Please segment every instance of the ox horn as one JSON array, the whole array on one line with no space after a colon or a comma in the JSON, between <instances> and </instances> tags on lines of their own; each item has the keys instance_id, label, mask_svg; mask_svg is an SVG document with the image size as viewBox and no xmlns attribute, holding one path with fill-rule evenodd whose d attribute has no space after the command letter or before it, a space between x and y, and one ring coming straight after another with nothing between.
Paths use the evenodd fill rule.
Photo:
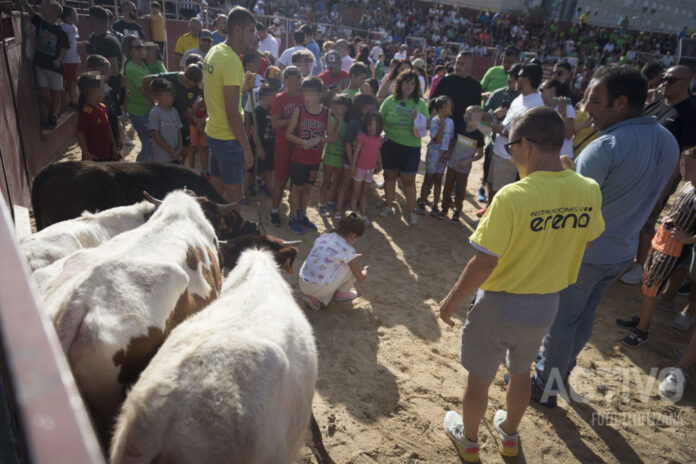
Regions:
<instances>
[{"instance_id":1,"label":"ox horn","mask_svg":"<svg viewBox=\"0 0 696 464\"><path fill-rule=\"evenodd\" d=\"M162 201L157 199L156 199L150 195L147 191L143 191L143 195L147 201L148 201L156 206L160 206L162 203Z\"/></svg>"},{"instance_id":2,"label":"ox horn","mask_svg":"<svg viewBox=\"0 0 696 464\"><path fill-rule=\"evenodd\" d=\"M301 240L297 240L295 241L285 241L281 244L284 246L288 246L300 244L303 242Z\"/></svg>"},{"instance_id":3,"label":"ox horn","mask_svg":"<svg viewBox=\"0 0 696 464\"><path fill-rule=\"evenodd\" d=\"M234 211L236 212L236 211L235 207L239 204L237 202L226 204L217 204L218 212L222 214L226 214L226 213Z\"/></svg>"}]
</instances>

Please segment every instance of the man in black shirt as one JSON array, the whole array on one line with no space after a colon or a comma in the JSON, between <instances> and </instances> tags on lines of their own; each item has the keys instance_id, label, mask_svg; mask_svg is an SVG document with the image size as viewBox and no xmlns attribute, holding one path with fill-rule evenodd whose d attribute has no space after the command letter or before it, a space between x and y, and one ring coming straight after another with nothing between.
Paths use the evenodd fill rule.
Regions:
<instances>
[{"instance_id":1,"label":"man in black shirt","mask_svg":"<svg viewBox=\"0 0 696 464\"><path fill-rule=\"evenodd\" d=\"M455 131L459 134L459 128L465 126L463 116L468 106L477 105L481 105L481 96L482 90L480 82L470 75L473 58L471 52L462 52L457 56L455 64L455 74L448 75L442 78L439 82L432 97L433 98L443 95L449 96L453 103L452 117L455 127ZM452 146L455 141L453 137Z\"/></svg>"},{"instance_id":2,"label":"man in black shirt","mask_svg":"<svg viewBox=\"0 0 696 464\"><path fill-rule=\"evenodd\" d=\"M137 18L136 7L134 3L130 1L127 1L122 4L123 19L113 24L113 30L119 32L124 36L133 35L137 35L141 40L145 38L142 27L135 21Z\"/></svg>"},{"instance_id":3,"label":"man in black shirt","mask_svg":"<svg viewBox=\"0 0 696 464\"><path fill-rule=\"evenodd\" d=\"M48 116L45 128L50 130L55 129L62 99L63 83L63 58L69 47L69 41L67 35L55 21L61 16L62 8L59 4L51 3L42 8L42 16L39 16L27 1L23 0L24 7L36 29L35 51L33 60L35 68L36 83L40 94L41 100L47 108Z\"/></svg>"},{"instance_id":4,"label":"man in black shirt","mask_svg":"<svg viewBox=\"0 0 696 464\"><path fill-rule=\"evenodd\" d=\"M107 10L98 6L94 6L89 9L89 17L92 27L93 32L89 37L87 48L87 54L97 54L103 56L109 60L111 67L109 81L109 85L112 89L117 90L121 88L121 76L120 72L123 58L120 44L118 40L107 31L108 23L108 17Z\"/></svg>"},{"instance_id":5,"label":"man in black shirt","mask_svg":"<svg viewBox=\"0 0 696 464\"><path fill-rule=\"evenodd\" d=\"M696 103L690 95L689 88L692 73L689 67L682 65L678 65L667 69L661 80L661 84L663 97L648 105L644 111L644 116L655 116L659 123L670 131L676 137L681 153L696 146ZM651 215L641 231L636 263L621 279L624 283L635 284L640 283L642 266L647 258L650 250L650 243L654 234L654 227L660 215L670 196L677 188L680 180L679 167L677 167L670 181L658 201Z\"/></svg>"}]
</instances>

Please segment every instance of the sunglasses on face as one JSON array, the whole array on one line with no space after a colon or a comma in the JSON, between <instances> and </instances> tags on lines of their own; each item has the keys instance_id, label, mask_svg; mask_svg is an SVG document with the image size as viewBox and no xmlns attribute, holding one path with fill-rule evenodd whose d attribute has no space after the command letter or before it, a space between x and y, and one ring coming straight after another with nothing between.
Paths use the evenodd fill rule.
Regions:
<instances>
[{"instance_id":1,"label":"sunglasses on face","mask_svg":"<svg viewBox=\"0 0 696 464\"><path fill-rule=\"evenodd\" d=\"M663 77L661 80L662 83L665 83L671 85L681 80L686 80L686 78L670 77Z\"/></svg>"},{"instance_id":2,"label":"sunglasses on face","mask_svg":"<svg viewBox=\"0 0 696 464\"><path fill-rule=\"evenodd\" d=\"M529 142L535 143L537 142L533 139L525 137L523 137L503 145L508 155L511 155L511 146L521 143L525 139Z\"/></svg>"},{"instance_id":3,"label":"sunglasses on face","mask_svg":"<svg viewBox=\"0 0 696 464\"><path fill-rule=\"evenodd\" d=\"M556 76L561 76L566 73L564 72L566 71L561 70L557 71L555 73Z\"/></svg>"},{"instance_id":4,"label":"sunglasses on face","mask_svg":"<svg viewBox=\"0 0 696 464\"><path fill-rule=\"evenodd\" d=\"M134 45L130 48L135 49L142 49L145 47L142 45Z\"/></svg>"}]
</instances>

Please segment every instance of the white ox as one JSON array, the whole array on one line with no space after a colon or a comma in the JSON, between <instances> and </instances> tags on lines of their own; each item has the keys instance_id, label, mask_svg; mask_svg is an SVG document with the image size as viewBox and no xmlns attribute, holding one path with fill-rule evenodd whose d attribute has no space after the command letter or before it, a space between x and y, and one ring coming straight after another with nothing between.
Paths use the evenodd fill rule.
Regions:
<instances>
[{"instance_id":1,"label":"white ox","mask_svg":"<svg viewBox=\"0 0 696 464\"><path fill-rule=\"evenodd\" d=\"M306 437L317 373L317 354L311 326L293 298L290 288L281 276L278 265L269 251L249 250L243 252L236 266L225 280L220 298L203 311L178 326L170 335L129 393L120 413L112 440L111 464L164 462L175 463L279 464L292 462Z\"/></svg>"},{"instance_id":2,"label":"white ox","mask_svg":"<svg viewBox=\"0 0 696 464\"><path fill-rule=\"evenodd\" d=\"M64 257L80 249L95 247L123 232L134 229L144 224L154 211L155 206L149 202L143 201L132 205L113 208L95 214L87 212L83 212L81 217L56 223L22 240L20 247L25 255L32 272L38 269L43 268Z\"/></svg>"},{"instance_id":3,"label":"white ox","mask_svg":"<svg viewBox=\"0 0 696 464\"><path fill-rule=\"evenodd\" d=\"M35 273L44 299L44 306L53 321L77 383L103 443L108 447L109 435L128 386L132 385L174 327L191 315L201 310L217 297L222 283L217 236L195 199L180 190L169 194L151 218L139 228L120 234L96 248L80 250Z\"/></svg>"}]
</instances>

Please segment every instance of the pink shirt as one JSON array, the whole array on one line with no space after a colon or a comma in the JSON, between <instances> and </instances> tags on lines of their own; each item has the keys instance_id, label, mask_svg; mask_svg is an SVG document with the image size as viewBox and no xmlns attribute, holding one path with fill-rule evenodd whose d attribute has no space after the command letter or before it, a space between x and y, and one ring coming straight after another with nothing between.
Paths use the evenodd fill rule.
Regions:
<instances>
[{"instance_id":1,"label":"pink shirt","mask_svg":"<svg viewBox=\"0 0 696 464\"><path fill-rule=\"evenodd\" d=\"M368 170L374 170L380 153L380 149L382 145L382 138L378 136L370 136L365 133L361 133L356 137L361 145L361 148L357 162L357 168Z\"/></svg>"}]
</instances>

